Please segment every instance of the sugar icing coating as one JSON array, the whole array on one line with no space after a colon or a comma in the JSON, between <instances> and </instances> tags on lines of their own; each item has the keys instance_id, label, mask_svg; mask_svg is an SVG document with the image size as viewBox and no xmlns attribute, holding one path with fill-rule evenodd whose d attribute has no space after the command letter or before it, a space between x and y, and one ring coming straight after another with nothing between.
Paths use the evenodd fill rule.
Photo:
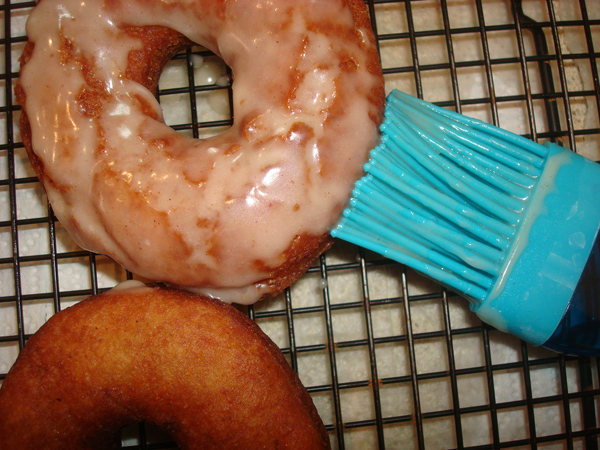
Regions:
<instances>
[{"instance_id":1,"label":"sugar icing coating","mask_svg":"<svg viewBox=\"0 0 600 450\"><path fill-rule=\"evenodd\" d=\"M28 40L34 44L30 59L23 65L20 79L31 129L31 145L43 168L43 182L56 215L80 247L106 254L139 276L206 292L227 301L250 304L264 295L268 289L262 282L287 260L286 251L297 236L319 236L327 233L340 214L376 140L383 92L372 33L367 23L358 23L347 0L310 1L288 0L209 1L187 0L43 0L33 9L27 25ZM151 25L167 26L220 55L233 71L234 124L228 131L207 140L195 140L176 133L163 122L160 106L151 91L126 76L130 56L144 44L127 29Z\"/></svg>"}]
</instances>

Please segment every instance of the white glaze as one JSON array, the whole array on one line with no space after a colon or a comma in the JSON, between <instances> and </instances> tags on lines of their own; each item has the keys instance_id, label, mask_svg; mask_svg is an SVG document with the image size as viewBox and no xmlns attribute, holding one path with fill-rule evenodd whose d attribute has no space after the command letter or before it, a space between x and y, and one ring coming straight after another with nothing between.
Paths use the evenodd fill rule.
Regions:
<instances>
[{"instance_id":1,"label":"white glaze","mask_svg":"<svg viewBox=\"0 0 600 450\"><path fill-rule=\"evenodd\" d=\"M548 157L541 175L537 182L533 191L526 200L527 208L524 212L521 220L510 247L507 251L497 277L494 283L490 288L487 298L488 303L501 295L504 290L514 268L523 253L531 244L529 240L532 228L538 218L550 214L546 204L546 197L550 194L556 192L557 188L555 180L560 169L567 164L571 164L572 154L566 150L550 157ZM499 326L503 325L503 319L499 315L494 323ZM585 265L584 261L581 266Z\"/></svg>"},{"instance_id":2,"label":"white glaze","mask_svg":"<svg viewBox=\"0 0 600 450\"><path fill-rule=\"evenodd\" d=\"M108 292L112 293L125 291L132 290L146 289L150 289L146 284L140 281L131 279L133 280L127 280L119 283L112 288Z\"/></svg>"},{"instance_id":3,"label":"white glaze","mask_svg":"<svg viewBox=\"0 0 600 450\"><path fill-rule=\"evenodd\" d=\"M366 99L381 79L367 71L370 29L355 32L351 11L340 1L257 0L224 2L224 15L219 18L210 9L222 3L193 0L117 0L104 3L100 0L42 0L32 12L27 26L28 38L36 44L31 58L22 71L20 82L26 94L26 110L31 124L33 149L44 165L45 186L56 214L79 246L108 255L130 270L146 278L210 292L223 300L250 304L266 293L262 281L285 261L284 253L296 235L324 235L337 219L378 135L372 118L379 115L378 107ZM234 126L225 133L207 140L192 140L178 134L162 122L161 108L151 92L125 77L129 52L140 47L142 42L127 35L120 26L165 25L219 54L234 71ZM83 115L77 97L86 85L80 63L64 58L63 38L73 43L78 55L94 66L94 71L109 96L97 118ZM158 115L159 121L145 115L134 95L142 97ZM352 58L358 70L343 71L339 64ZM333 24L341 27L342 33L331 33ZM300 132L304 127L313 130L308 135ZM307 23L316 23L320 26L307 29Z\"/></svg>"}]
</instances>

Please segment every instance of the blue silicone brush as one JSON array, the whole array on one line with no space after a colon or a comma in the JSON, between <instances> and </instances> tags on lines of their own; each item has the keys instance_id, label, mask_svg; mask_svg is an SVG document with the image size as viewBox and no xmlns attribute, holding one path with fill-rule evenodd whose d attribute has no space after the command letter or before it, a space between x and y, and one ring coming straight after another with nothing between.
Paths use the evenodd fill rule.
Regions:
<instances>
[{"instance_id":1,"label":"blue silicone brush","mask_svg":"<svg viewBox=\"0 0 600 450\"><path fill-rule=\"evenodd\" d=\"M513 334L535 345L540 345L564 353L583 355L600 355L600 243L598 236L600 225L600 165L550 142L542 145L488 124L444 109L394 90L388 97L380 144L373 150L363 178L357 182L351 203L331 235L374 251L411 267L466 297L480 318L499 329Z\"/></svg>"}]
</instances>

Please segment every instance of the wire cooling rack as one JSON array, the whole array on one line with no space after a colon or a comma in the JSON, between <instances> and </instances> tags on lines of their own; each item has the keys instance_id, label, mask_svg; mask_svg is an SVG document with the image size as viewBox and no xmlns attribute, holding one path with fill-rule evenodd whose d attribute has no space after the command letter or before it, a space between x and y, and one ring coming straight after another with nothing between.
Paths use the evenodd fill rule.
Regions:
<instances>
[{"instance_id":1,"label":"wire cooling rack","mask_svg":"<svg viewBox=\"0 0 600 450\"><path fill-rule=\"evenodd\" d=\"M598 449L598 361L594 359L565 357L526 344L483 324L471 314L465 301L402 266L345 243L339 243L316 262L306 275L283 294L245 310L278 344L310 392L330 434L334 449L486 449L507 448ZM395 88L540 141L555 140L595 160L600 160L600 90L598 74L600 39L600 7L595 0L526 0L426 0L420 1L368 0L368 4L378 43L388 91ZM0 103L0 383L28 339L52 314L132 276L106 258L77 249L53 216L21 144L18 126L19 109L12 93L19 69L18 59L25 42L24 25L34 1L5 0L0 10L3 22ZM204 138L224 130L232 123L229 69L212 54L196 47L172 60L164 71L158 94L168 124L179 132ZM124 448L176 448L169 438L148 426L135 424L123 431Z\"/></svg>"}]
</instances>

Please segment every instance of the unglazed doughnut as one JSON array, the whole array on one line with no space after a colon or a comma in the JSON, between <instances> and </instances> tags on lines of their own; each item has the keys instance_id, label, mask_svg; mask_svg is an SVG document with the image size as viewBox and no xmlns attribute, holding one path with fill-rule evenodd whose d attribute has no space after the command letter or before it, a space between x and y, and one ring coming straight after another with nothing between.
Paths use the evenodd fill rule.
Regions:
<instances>
[{"instance_id":1,"label":"unglazed doughnut","mask_svg":"<svg viewBox=\"0 0 600 450\"><path fill-rule=\"evenodd\" d=\"M378 137L377 129L384 103L383 81L376 46L363 0L85 0L43 0L33 9L27 25L28 42L23 57L16 98L23 107L21 129L24 143L57 217L81 247L108 255L139 276L207 293L222 300L249 303L277 293L297 279L332 242L328 232L338 219ZM222 134L206 140L194 140L177 133L163 122L160 106L153 95L163 66L174 54L194 43L200 44L220 55L233 71L234 126Z\"/></svg>"},{"instance_id":2,"label":"unglazed doughnut","mask_svg":"<svg viewBox=\"0 0 600 450\"><path fill-rule=\"evenodd\" d=\"M328 436L309 395L275 344L249 319L233 307L222 302L182 291L147 287L130 287L111 291L83 301L55 315L27 342L0 389L0 450L83 450L120 448L119 429L127 424L143 421L154 424L170 433L181 449L298 449L313 450L329 448Z\"/></svg>"}]
</instances>

